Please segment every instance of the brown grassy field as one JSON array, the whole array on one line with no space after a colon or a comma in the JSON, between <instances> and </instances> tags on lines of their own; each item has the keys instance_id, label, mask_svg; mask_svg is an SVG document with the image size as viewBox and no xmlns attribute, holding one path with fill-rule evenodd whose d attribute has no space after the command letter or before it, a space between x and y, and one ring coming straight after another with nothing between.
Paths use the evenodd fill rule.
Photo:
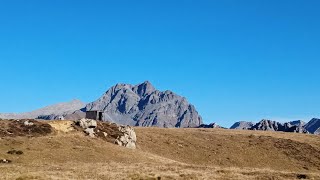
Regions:
<instances>
[{"instance_id":1,"label":"brown grassy field","mask_svg":"<svg viewBox=\"0 0 320 180\"><path fill-rule=\"evenodd\" d=\"M0 142L0 159L6 158L13 161L8 164L0 164L0 179L116 179L236 179L257 179L261 180L286 179L320 179L320 136L290 133L212 129L174 129L152 128L135 128L138 140L137 149L129 149L117 146L97 138L90 138L81 133L72 129L70 121L48 121L56 130L47 136L33 137L1 137ZM20 155L6 153L11 150L20 150L24 153Z\"/></svg>"}]
</instances>

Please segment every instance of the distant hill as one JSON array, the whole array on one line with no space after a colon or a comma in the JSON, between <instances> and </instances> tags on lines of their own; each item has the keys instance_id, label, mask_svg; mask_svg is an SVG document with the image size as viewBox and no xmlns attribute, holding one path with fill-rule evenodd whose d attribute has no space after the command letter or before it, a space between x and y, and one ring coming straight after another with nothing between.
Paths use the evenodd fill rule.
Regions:
<instances>
[{"instance_id":1,"label":"distant hill","mask_svg":"<svg viewBox=\"0 0 320 180\"><path fill-rule=\"evenodd\" d=\"M39 109L30 112L20 113L0 113L0 118L5 119L34 119L43 117L52 116L56 117L62 115L68 114L73 112L85 106L85 103L84 103L79 100L71 100L73 101L63 103L59 103L54 105L52 105Z\"/></svg>"},{"instance_id":2,"label":"distant hill","mask_svg":"<svg viewBox=\"0 0 320 180\"><path fill-rule=\"evenodd\" d=\"M229 128L232 129L244 129L242 130L250 129L254 124L252 122L240 121L235 123Z\"/></svg>"}]
</instances>

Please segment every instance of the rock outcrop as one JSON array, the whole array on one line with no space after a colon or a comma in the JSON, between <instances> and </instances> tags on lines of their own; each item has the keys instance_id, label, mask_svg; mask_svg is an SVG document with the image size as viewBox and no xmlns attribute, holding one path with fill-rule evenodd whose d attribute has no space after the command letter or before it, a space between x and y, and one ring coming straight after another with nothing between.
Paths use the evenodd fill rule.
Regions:
<instances>
[{"instance_id":1,"label":"rock outcrop","mask_svg":"<svg viewBox=\"0 0 320 180\"><path fill-rule=\"evenodd\" d=\"M84 131L86 133L91 137L95 137L95 133L94 130L97 126L97 122L95 120L87 119L81 119L77 121L76 120L76 125L80 126Z\"/></svg>"},{"instance_id":2,"label":"rock outcrop","mask_svg":"<svg viewBox=\"0 0 320 180\"><path fill-rule=\"evenodd\" d=\"M109 142L128 148L135 149L136 147L136 143L137 139L136 134L133 128L129 126L121 126L114 123L104 122L99 122L95 120L87 119L83 118L83 119L75 121L75 126L76 126L78 130L79 128L89 136L93 138L98 137L96 138L101 138Z\"/></svg>"},{"instance_id":3,"label":"rock outcrop","mask_svg":"<svg viewBox=\"0 0 320 180\"><path fill-rule=\"evenodd\" d=\"M127 84L118 84L107 91L102 97L95 101L86 105L85 110L88 111L96 110L103 111L103 120L114 122L118 124L134 126L141 126L172 127L197 127L202 124L202 119L193 105L189 104L186 98L180 96L168 90L163 92L155 89L147 80L146 82L135 86Z\"/></svg>"},{"instance_id":4,"label":"rock outcrop","mask_svg":"<svg viewBox=\"0 0 320 180\"><path fill-rule=\"evenodd\" d=\"M247 130L252 128L254 124L252 123L254 122L240 121L235 123L229 128L232 129L236 129Z\"/></svg>"},{"instance_id":5,"label":"rock outcrop","mask_svg":"<svg viewBox=\"0 0 320 180\"><path fill-rule=\"evenodd\" d=\"M118 137L115 141L115 143L121 146L123 146L129 148L135 149L136 147L136 143L137 139L136 134L133 128L129 126L119 126L119 131L124 134L123 135Z\"/></svg>"}]
</instances>

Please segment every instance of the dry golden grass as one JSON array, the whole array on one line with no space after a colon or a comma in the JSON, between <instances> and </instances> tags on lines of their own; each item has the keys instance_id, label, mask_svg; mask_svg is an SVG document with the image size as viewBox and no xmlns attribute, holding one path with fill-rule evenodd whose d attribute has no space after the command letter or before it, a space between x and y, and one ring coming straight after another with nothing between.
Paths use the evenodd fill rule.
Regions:
<instances>
[{"instance_id":1,"label":"dry golden grass","mask_svg":"<svg viewBox=\"0 0 320 180\"><path fill-rule=\"evenodd\" d=\"M5 137L0 139L0 159L6 158L12 160L12 164L0 164L0 179L93 179L223 179L257 179L261 180L278 179L320 179L320 136L289 133L278 133L251 131L243 131L212 129L173 129L151 128L135 128L138 139L138 148L134 150L120 147L97 138L92 139L68 127L71 123L67 121L50 121L51 126L57 130L49 136L39 137ZM24 151L22 155L12 155L6 153L12 149Z\"/></svg>"}]
</instances>

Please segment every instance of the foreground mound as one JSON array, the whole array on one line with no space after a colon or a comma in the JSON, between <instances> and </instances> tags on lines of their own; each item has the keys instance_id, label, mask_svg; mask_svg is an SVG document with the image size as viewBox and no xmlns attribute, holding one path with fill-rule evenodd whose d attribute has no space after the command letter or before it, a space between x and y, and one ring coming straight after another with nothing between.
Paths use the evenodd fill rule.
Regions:
<instances>
[{"instance_id":1,"label":"foreground mound","mask_svg":"<svg viewBox=\"0 0 320 180\"><path fill-rule=\"evenodd\" d=\"M175 129L153 128L134 128L138 138L137 149L124 148L107 142L102 138L93 138L83 133L84 129L76 130L69 130L73 121L51 121L47 122L54 128L54 133L38 137L6 137L0 138L0 159L8 159L13 161L7 164L0 164L0 172L4 179L125 179L228 179L257 179L261 180L278 179L320 179L320 140L318 136L292 133L235 130L213 129ZM23 151L21 155L7 153L12 150Z\"/></svg>"},{"instance_id":2,"label":"foreground mound","mask_svg":"<svg viewBox=\"0 0 320 180\"><path fill-rule=\"evenodd\" d=\"M134 129L129 126L124 126L118 125L114 123L104 122L98 122L94 120L88 119L82 119L77 121L73 121L69 123L65 123L69 121L42 121L30 119L22 119L20 120L0 120L0 137L15 137L19 136L26 137L37 137L50 135L54 135L56 131L61 131L61 127L65 126L63 132L73 131L77 131L82 132L88 135L93 138L99 138L111 143L133 149L136 148L136 135Z\"/></svg>"}]
</instances>

